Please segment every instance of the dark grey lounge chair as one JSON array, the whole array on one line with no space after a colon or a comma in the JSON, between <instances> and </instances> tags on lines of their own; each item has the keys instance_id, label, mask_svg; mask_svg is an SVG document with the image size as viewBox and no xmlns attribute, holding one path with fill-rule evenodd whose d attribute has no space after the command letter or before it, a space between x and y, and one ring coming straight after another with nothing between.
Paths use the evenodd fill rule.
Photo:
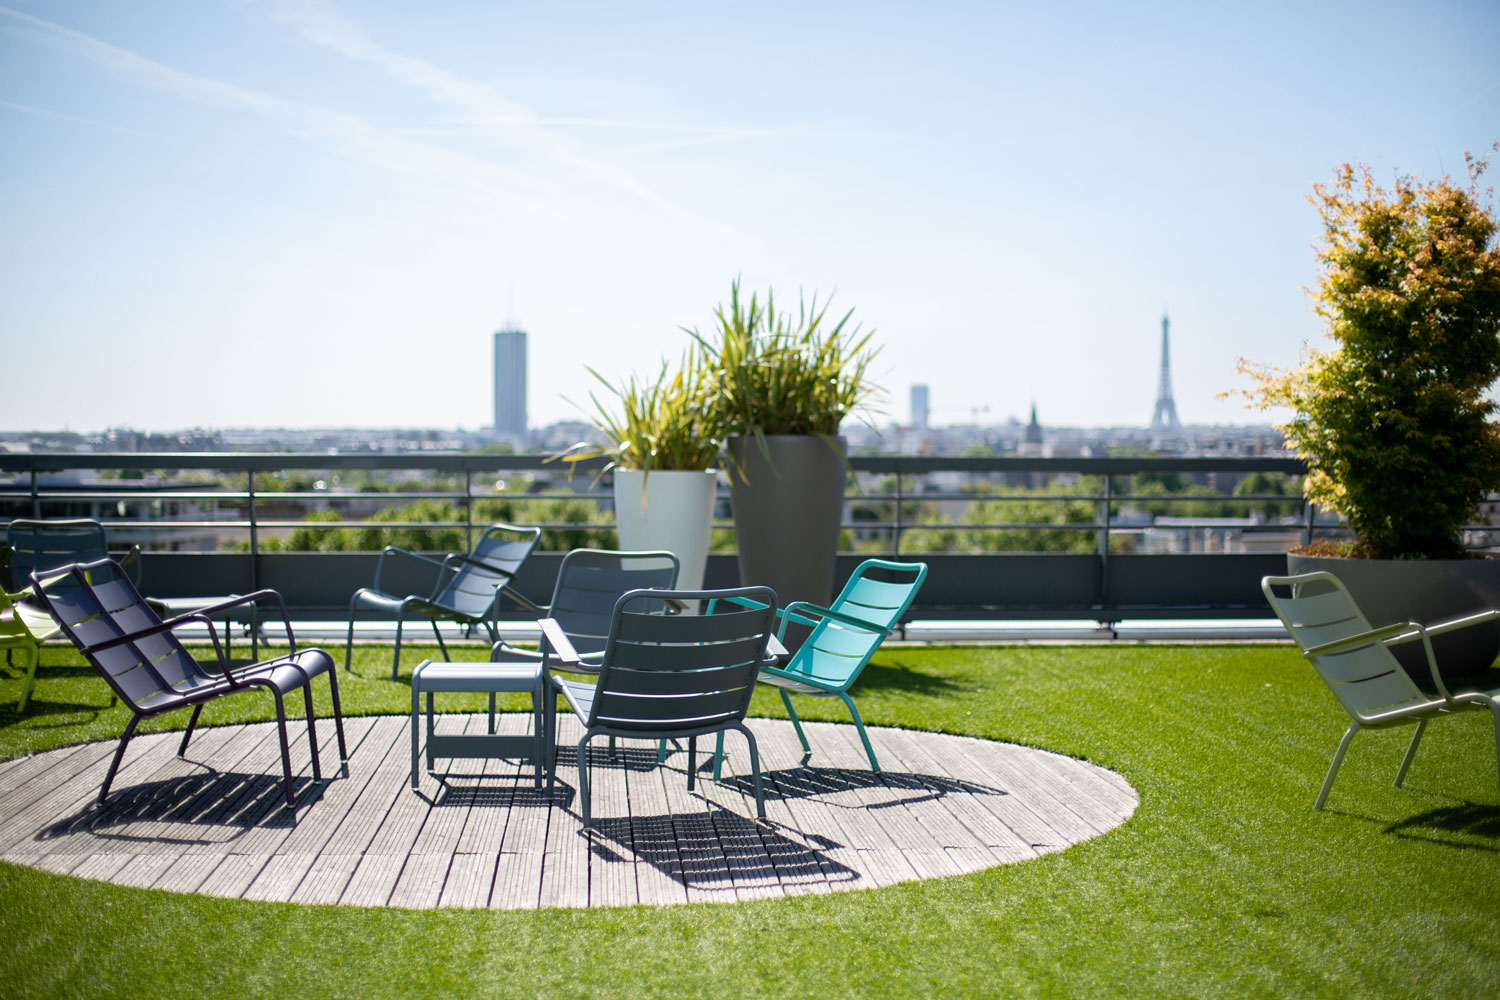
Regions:
<instances>
[{"instance_id":1,"label":"dark grey lounge chair","mask_svg":"<svg viewBox=\"0 0 1500 1000\"><path fill-rule=\"evenodd\" d=\"M542 610L509 586L537 544L541 529L495 524L487 528L469 556L453 553L438 559L389 545L381 553L372 587L359 589L351 597L344 669L350 668L356 611L363 609L396 617L396 632L392 668L393 680L398 673L403 620L409 613L429 618L445 660L450 659L437 621L455 621L470 627L483 625L492 643L499 639L495 622L502 594L535 613ZM381 581L389 557L398 557L436 567L436 580L427 596L402 593Z\"/></svg>"},{"instance_id":2,"label":"dark grey lounge chair","mask_svg":"<svg viewBox=\"0 0 1500 1000\"><path fill-rule=\"evenodd\" d=\"M588 775L588 743L597 735L643 740L688 739L688 789L695 787L697 737L734 728L748 741L758 817L765 817L757 745L743 721L760 670L785 653L773 636L777 597L768 587L754 587L723 591L633 591L620 597L614 606L595 686L552 676L553 689L562 694L586 730L578 744L580 814L585 828L592 824ZM541 620L547 663L575 669L589 667L556 620ZM682 602L738 599L754 602L757 607L708 616L664 615L655 612L664 600ZM555 755L549 764L549 790L555 778Z\"/></svg>"},{"instance_id":3,"label":"dark grey lounge chair","mask_svg":"<svg viewBox=\"0 0 1500 1000\"><path fill-rule=\"evenodd\" d=\"M289 622L286 627L290 650L282 657L245 667L230 667L210 617L228 609L218 605L165 621L147 604L116 562L103 560L33 575L33 589L70 639L134 713L126 727L97 799L103 804L128 744L141 720L190 706L192 713L177 753L184 755L205 702L241 691L264 688L272 694L275 704L287 805L295 804L283 698L300 687L304 695L314 781L322 781L310 681L321 673L328 675L341 762L348 762L335 670L331 657L319 648L298 649ZM189 621L207 623L218 659L219 673L206 671L179 642L172 630ZM281 621L288 622L280 595L268 590L235 599L237 604L267 597L280 605Z\"/></svg>"}]
</instances>

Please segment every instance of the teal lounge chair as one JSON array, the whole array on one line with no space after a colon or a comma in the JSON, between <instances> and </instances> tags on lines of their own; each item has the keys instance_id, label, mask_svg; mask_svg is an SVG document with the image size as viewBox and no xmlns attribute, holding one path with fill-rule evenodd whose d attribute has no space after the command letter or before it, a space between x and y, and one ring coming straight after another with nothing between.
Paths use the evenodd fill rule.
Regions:
<instances>
[{"instance_id":1,"label":"teal lounge chair","mask_svg":"<svg viewBox=\"0 0 1500 1000\"><path fill-rule=\"evenodd\" d=\"M791 694L839 698L847 706L874 772L880 769L859 713L848 692L882 641L890 634L915 597L927 574L927 564L868 559L859 565L829 609L799 600L776 612L782 620L777 639L784 640L788 624L794 622L814 628L785 666L762 669L757 680L777 687L805 753L812 751L791 701ZM717 781L721 772L723 737L719 736L714 759L714 776Z\"/></svg>"}]
</instances>

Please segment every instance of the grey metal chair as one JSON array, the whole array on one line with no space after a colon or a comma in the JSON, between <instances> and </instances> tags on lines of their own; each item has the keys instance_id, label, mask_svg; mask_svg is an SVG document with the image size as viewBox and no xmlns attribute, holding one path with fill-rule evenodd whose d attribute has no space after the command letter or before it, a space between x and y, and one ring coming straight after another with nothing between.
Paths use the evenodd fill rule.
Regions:
<instances>
[{"instance_id":1,"label":"grey metal chair","mask_svg":"<svg viewBox=\"0 0 1500 1000\"><path fill-rule=\"evenodd\" d=\"M410 614L428 617L445 660L450 658L437 622L444 620L460 622L467 627L483 626L493 643L499 639L496 623L500 599L503 594L533 612L541 609L509 586L537 544L541 529L496 524L487 528L469 555L450 553L441 560L389 545L381 553L372 587L358 589L350 599L345 669L350 667L356 611L362 609L396 617L396 632L392 666L392 679L398 675L403 621ZM436 570L435 582L427 596L394 592L382 585L387 562L394 557L428 565Z\"/></svg>"},{"instance_id":2,"label":"grey metal chair","mask_svg":"<svg viewBox=\"0 0 1500 1000\"><path fill-rule=\"evenodd\" d=\"M1450 691L1440 674L1431 637L1500 619L1500 610L1490 610L1431 625L1407 622L1372 628L1341 581L1325 571L1291 576L1266 576L1262 581L1263 592L1290 635L1351 718L1313 807L1321 810L1353 736L1361 730L1413 724L1417 727L1395 778L1394 786L1401 787L1429 720L1467 710L1489 709L1494 716L1497 770L1500 775L1500 689ZM1390 646L1420 641L1439 696L1428 695L1415 684L1393 655Z\"/></svg>"},{"instance_id":3,"label":"grey metal chair","mask_svg":"<svg viewBox=\"0 0 1500 1000\"><path fill-rule=\"evenodd\" d=\"M116 562L102 560L33 575L33 588L63 631L133 712L99 792L98 803L104 803L127 746L142 720L182 708L193 709L177 753L183 757L205 703L238 692L264 687L274 698L287 805L294 805L295 799L286 729L284 697L299 688L303 691L314 781L322 781L310 680L321 674L328 675L341 762L348 762L335 669L331 657L320 648L298 648L279 595L269 589L236 599L237 603L272 598L279 606L290 649L285 655L246 667L232 667L220 646L211 616L228 609L221 606L163 621L141 596ZM190 621L208 626L218 660L216 672L206 671L173 634L175 629Z\"/></svg>"},{"instance_id":4,"label":"grey metal chair","mask_svg":"<svg viewBox=\"0 0 1500 1000\"><path fill-rule=\"evenodd\" d=\"M697 737L732 729L741 732L748 742L758 817L766 816L756 741L743 722L759 671L784 653L773 634L777 597L768 587L751 587L725 591L633 591L620 597L614 606L594 686L552 675L549 680L585 728L578 747L580 813L585 828L592 825L588 768L588 743L598 735L640 740L688 739L688 789L695 788ZM586 670L589 666L555 619L541 619L546 664ZM710 616L664 615L657 613L663 599L682 602L743 598L759 605ZM548 789L555 780L555 754L548 766Z\"/></svg>"},{"instance_id":5,"label":"grey metal chair","mask_svg":"<svg viewBox=\"0 0 1500 1000\"><path fill-rule=\"evenodd\" d=\"M17 612L24 617L30 617L29 587L33 574L77 563L88 563L104 559L114 559L137 588L142 587L140 547L133 545L110 552L104 526L94 519L31 519L17 518L7 523L4 555L0 567L8 568L16 593L9 595L16 603ZM258 657L258 612L255 602L230 604L238 594L216 596L172 598L148 596L144 599L158 615L169 617L196 612L208 606L219 605L224 620L238 620L248 624L252 645L251 659ZM36 659L32 657L18 711L24 711L34 686ZM226 649L233 644L227 627L225 633Z\"/></svg>"}]
</instances>

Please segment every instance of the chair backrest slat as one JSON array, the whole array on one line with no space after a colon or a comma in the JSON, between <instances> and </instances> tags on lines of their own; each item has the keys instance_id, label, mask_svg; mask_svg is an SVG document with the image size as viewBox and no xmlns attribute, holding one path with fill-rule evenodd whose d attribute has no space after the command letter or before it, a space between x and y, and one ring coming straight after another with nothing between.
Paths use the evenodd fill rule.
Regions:
<instances>
[{"instance_id":1,"label":"chair backrest slat","mask_svg":"<svg viewBox=\"0 0 1500 1000\"><path fill-rule=\"evenodd\" d=\"M1341 582L1329 573L1321 572L1289 577L1264 577L1261 588L1301 651L1372 631L1371 627ZM1425 703L1429 700L1404 671L1388 647L1378 641L1342 653L1308 657L1316 671L1349 714L1357 718L1398 707Z\"/></svg>"},{"instance_id":2,"label":"chair backrest slat","mask_svg":"<svg viewBox=\"0 0 1500 1000\"><path fill-rule=\"evenodd\" d=\"M450 570L441 574L430 599L432 603L470 617L484 617L496 601L498 588L509 583L534 548L540 533L537 528L519 528L507 525L493 525L486 529L466 561L455 561Z\"/></svg>"},{"instance_id":3,"label":"chair backrest slat","mask_svg":"<svg viewBox=\"0 0 1500 1000\"><path fill-rule=\"evenodd\" d=\"M101 643L160 624L162 620L153 612L116 563L107 559L72 567L68 573L34 576L35 590L71 640L125 702L134 709L155 711L181 701L174 689L205 679L206 674L173 634L165 631L104 649L95 648Z\"/></svg>"},{"instance_id":4,"label":"chair backrest slat","mask_svg":"<svg viewBox=\"0 0 1500 1000\"><path fill-rule=\"evenodd\" d=\"M7 527L7 541L14 551L10 567L13 581L17 586L24 586L35 572L43 572L73 563L97 561L108 556L105 532L99 522L87 519L47 520L15 519Z\"/></svg>"},{"instance_id":5,"label":"chair backrest slat","mask_svg":"<svg viewBox=\"0 0 1500 1000\"><path fill-rule=\"evenodd\" d=\"M569 551L562 561L548 613L557 621L580 653L597 653L605 647L615 607L621 595L633 590L646 589L671 590L677 583L678 559L669 552L623 552L587 549ZM665 608L658 600L632 604L635 613L659 614Z\"/></svg>"},{"instance_id":6,"label":"chair backrest slat","mask_svg":"<svg viewBox=\"0 0 1500 1000\"><path fill-rule=\"evenodd\" d=\"M926 563L904 563L870 558L859 565L831 606L832 610L886 628L896 624L914 599L927 573ZM784 669L838 687L848 687L853 683L885 638L884 633L850 628L826 617L811 632ZM875 573L895 578L888 580L875 579Z\"/></svg>"},{"instance_id":7,"label":"chair backrest slat","mask_svg":"<svg viewBox=\"0 0 1500 1000\"><path fill-rule=\"evenodd\" d=\"M587 725L643 735L705 731L742 721L750 701L774 621L776 595L766 587L756 587L727 591L631 591L617 600ZM644 614L640 610L659 604L663 595L688 602L740 595L764 606L711 617Z\"/></svg>"}]
</instances>

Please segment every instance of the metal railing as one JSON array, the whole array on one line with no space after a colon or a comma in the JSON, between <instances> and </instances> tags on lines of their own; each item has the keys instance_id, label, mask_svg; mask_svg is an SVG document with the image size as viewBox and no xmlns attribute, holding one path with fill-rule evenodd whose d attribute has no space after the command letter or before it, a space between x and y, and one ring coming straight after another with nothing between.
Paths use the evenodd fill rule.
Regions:
<instances>
[{"instance_id":1,"label":"metal railing","mask_svg":"<svg viewBox=\"0 0 1500 1000\"><path fill-rule=\"evenodd\" d=\"M505 500L524 506L565 499L584 499L606 514L613 502L605 483L594 483L601 463L581 463L571 473L541 456L407 453L390 454L122 453L27 453L0 455L0 518L79 516L81 508L114 515L97 517L124 541L149 531L161 544L143 546L148 564L189 567L167 574L181 590L197 588L185 578L230 568L246 588L303 584L286 567L323 580L323 587L303 587L306 606L334 606L329 594L367 583L370 553L289 553L268 548L267 538L300 529L443 528L462 531L468 545L476 535L476 510L487 500ZM1144 475L1233 480L1257 472L1301 475L1303 463L1287 458L950 458L919 456L860 456L848 461L861 490L849 494L846 511L859 507L867 516L843 526L860 541L861 553L900 556L918 548L922 533L958 528L971 532L1039 531L1094 534L1088 553L921 553L935 568L926 588L930 612L1044 616L1084 612L1103 618L1136 610L1147 613L1264 612L1258 589L1243 585L1247 577L1216 596L1193 583L1206 571L1243 575L1271 562L1243 555L1179 555L1196 561L1186 577L1170 556L1152 556L1123 550L1120 539L1138 535L1150 525L1120 518L1131 505L1218 502L1285 505L1297 511L1288 527L1304 542L1315 529L1313 510L1294 495L1202 496L1131 492L1130 479ZM979 501L1087 504L1094 514L1088 521L963 523L932 519L932 506ZM285 488L282 478L291 473L384 477L413 472L423 473L427 481L372 493ZM381 520L338 516L337 506L355 503L389 506L420 501L451 505L457 521ZM1048 574L1036 590L1057 592L1053 599L989 585L988 577L1021 571ZM208 552L172 552L171 537L211 531L239 539ZM499 475L548 478L553 484L536 493L496 492L488 480ZM1041 491L1017 495L975 492L973 484L1019 477L1042 485ZM207 472L243 479L243 488L206 488L183 478ZM548 531L611 528L607 519L590 523L523 519ZM713 558L708 581L733 582L732 555ZM139 478L83 482L76 475L88 469ZM1098 489L1073 491L1055 485L1068 476L1098 484ZM334 510L332 518L310 522L303 518L310 504ZM949 488L931 488L931 477L949 477ZM200 582L203 592L224 593L226 588ZM433 479L446 480L445 488L431 489Z\"/></svg>"}]
</instances>

